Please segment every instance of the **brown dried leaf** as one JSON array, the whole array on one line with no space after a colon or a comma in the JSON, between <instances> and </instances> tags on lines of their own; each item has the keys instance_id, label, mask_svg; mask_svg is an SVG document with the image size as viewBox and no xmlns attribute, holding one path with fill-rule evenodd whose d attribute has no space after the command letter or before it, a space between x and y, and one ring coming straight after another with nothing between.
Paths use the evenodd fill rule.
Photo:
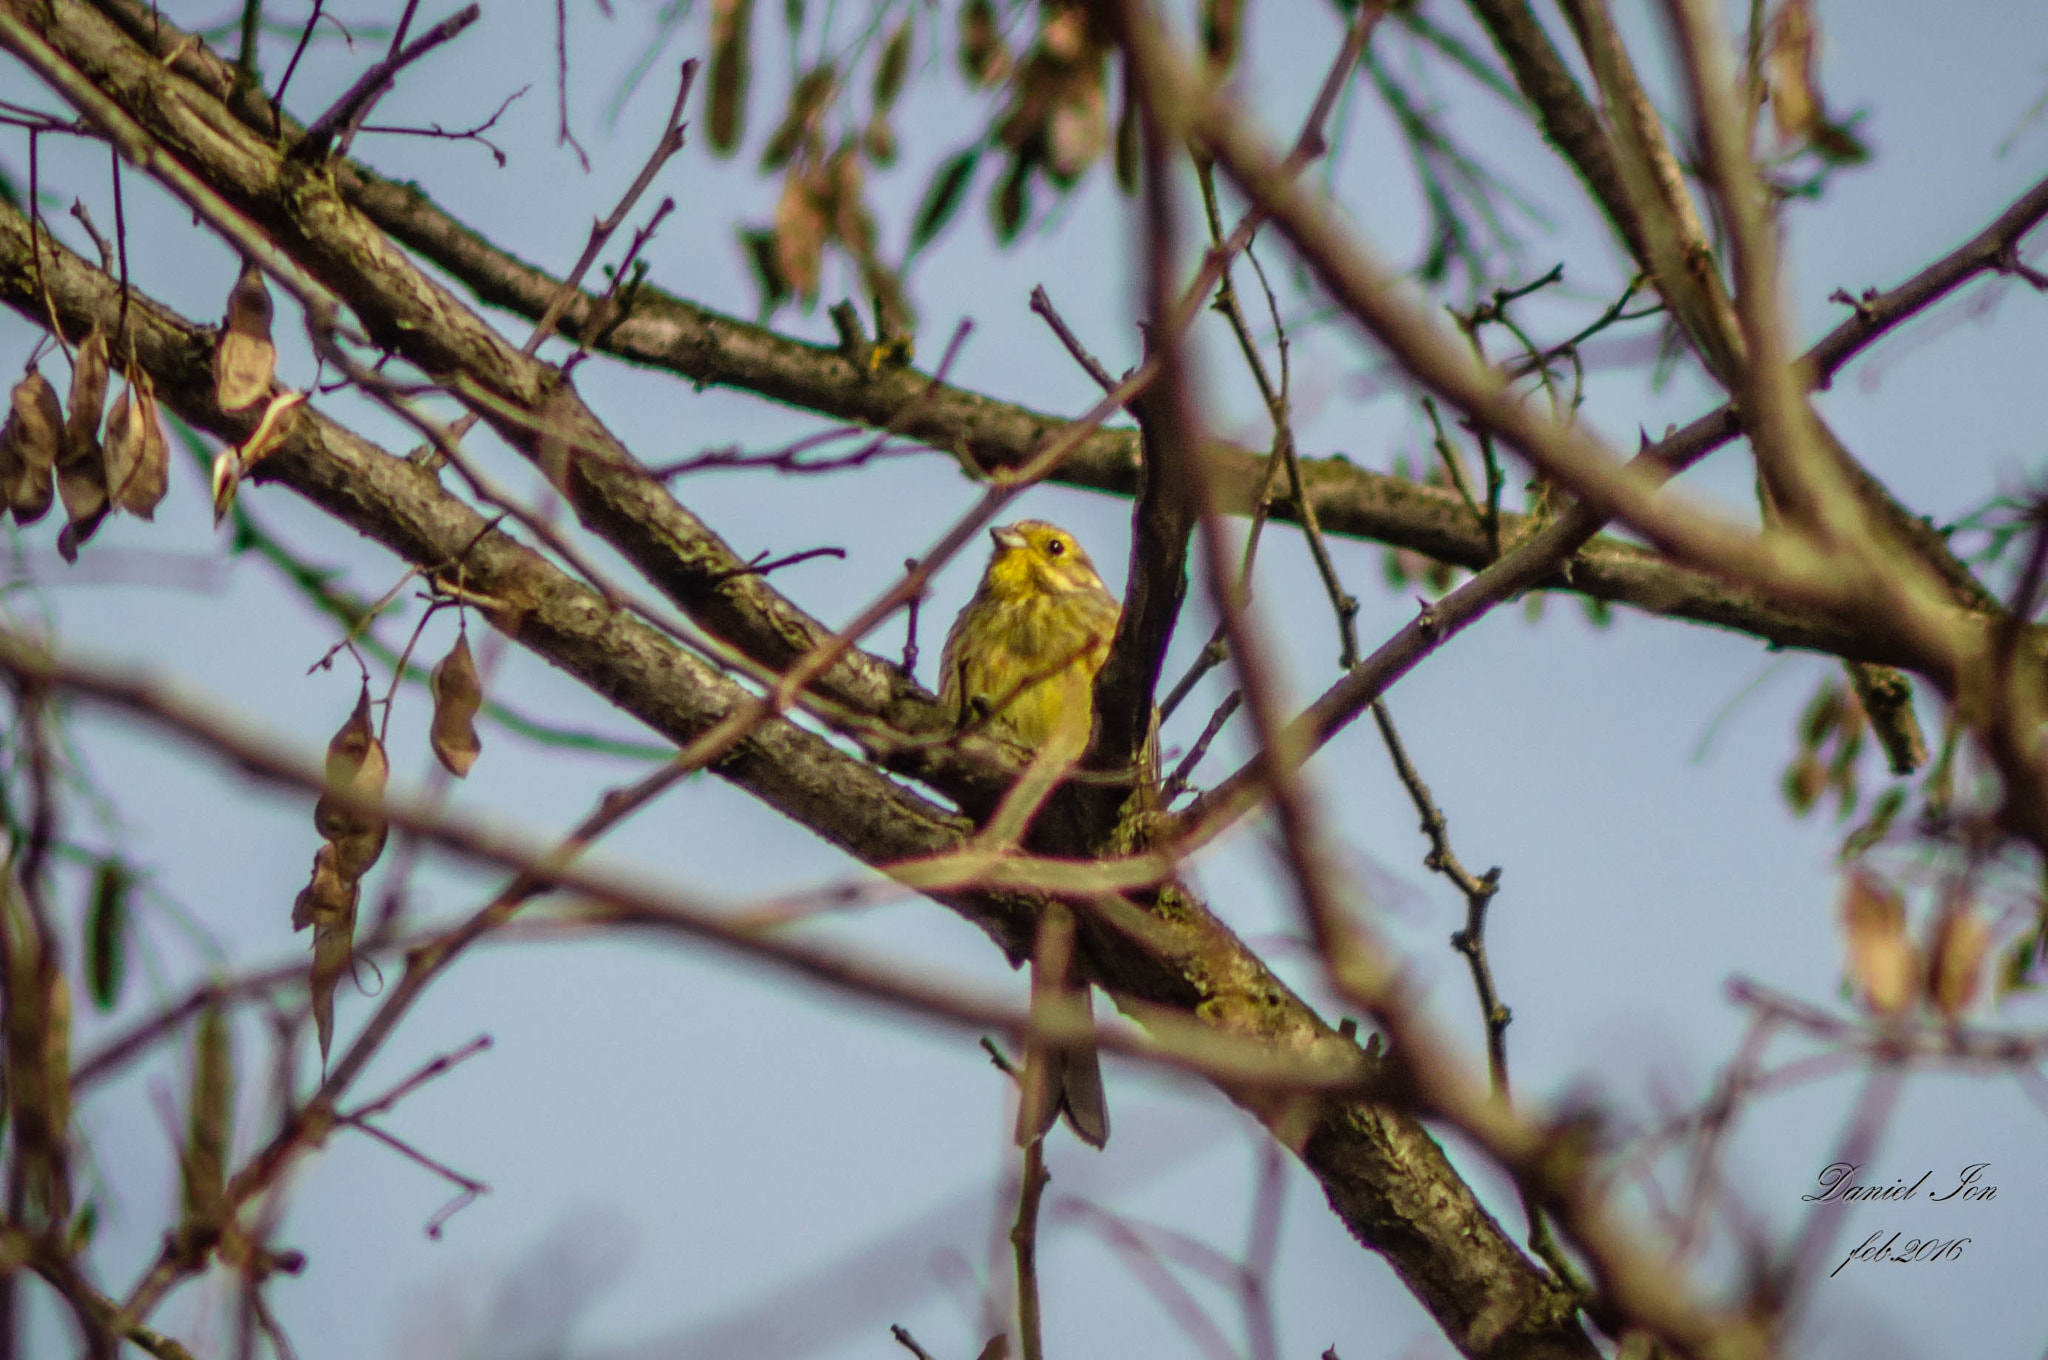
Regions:
<instances>
[{"instance_id":1,"label":"brown dried leaf","mask_svg":"<svg viewBox=\"0 0 2048 1360\"><path fill-rule=\"evenodd\" d=\"M1078 61L1089 50L1091 39L1087 15L1082 8L1048 5L1041 12L1044 18L1039 35L1039 45L1046 52L1061 62L1070 63Z\"/></svg>"},{"instance_id":2,"label":"brown dried leaf","mask_svg":"<svg viewBox=\"0 0 2048 1360\"><path fill-rule=\"evenodd\" d=\"M792 291L806 307L814 303L818 295L823 248L827 237L829 219L823 203L815 192L811 176L794 169L787 176L775 213L775 250L777 269Z\"/></svg>"},{"instance_id":3,"label":"brown dried leaf","mask_svg":"<svg viewBox=\"0 0 2048 1360\"><path fill-rule=\"evenodd\" d=\"M431 670L430 687L434 702L430 739L434 751L441 764L457 777L465 777L480 754L480 740L473 723L484 699L480 679L465 633L460 631L450 652Z\"/></svg>"},{"instance_id":4,"label":"brown dried leaf","mask_svg":"<svg viewBox=\"0 0 2048 1360\"><path fill-rule=\"evenodd\" d=\"M222 1194L232 1131L235 1079L231 1031L224 1010L216 1004L203 1011L195 1028L188 1094L188 1119L186 1141L181 1156L184 1213L188 1219L209 1219Z\"/></svg>"},{"instance_id":5,"label":"brown dried leaf","mask_svg":"<svg viewBox=\"0 0 2048 1360\"><path fill-rule=\"evenodd\" d=\"M261 269L246 257L230 294L214 357L217 406L224 411L239 411L255 405L268 395L274 376L276 353L270 332L274 306Z\"/></svg>"},{"instance_id":6,"label":"brown dried leaf","mask_svg":"<svg viewBox=\"0 0 2048 1360\"><path fill-rule=\"evenodd\" d=\"M1091 79L1077 79L1069 84L1063 97L1053 106L1048 126L1048 175L1058 184L1069 187L1099 158L1108 145L1109 129L1105 95L1098 68Z\"/></svg>"},{"instance_id":7,"label":"brown dried leaf","mask_svg":"<svg viewBox=\"0 0 2048 1360\"><path fill-rule=\"evenodd\" d=\"M1906 937L1904 902L1897 890L1865 870L1850 873L1840 907L1841 920L1847 936L1849 973L1865 1006L1881 1015L1899 1015L1914 1005L1922 974L1916 951Z\"/></svg>"},{"instance_id":8,"label":"brown dried leaf","mask_svg":"<svg viewBox=\"0 0 2048 1360\"><path fill-rule=\"evenodd\" d=\"M959 60L962 71L972 84L984 87L997 84L1008 76L1012 67L1012 58L1002 38L996 13L992 0L966 0L961 9L959 19Z\"/></svg>"},{"instance_id":9,"label":"brown dried leaf","mask_svg":"<svg viewBox=\"0 0 2048 1360\"><path fill-rule=\"evenodd\" d=\"M1774 124L1781 140L1801 142L1810 138L1824 121L1823 99L1817 80L1816 61L1819 33L1810 0L1787 0L1772 24L1764 65L1764 76Z\"/></svg>"},{"instance_id":10,"label":"brown dried leaf","mask_svg":"<svg viewBox=\"0 0 2048 1360\"><path fill-rule=\"evenodd\" d=\"M865 165L849 140L833 154L822 179L831 186L824 196L832 211L831 235L840 241L856 259L865 262L874 259L874 222L863 201L865 174Z\"/></svg>"},{"instance_id":11,"label":"brown dried leaf","mask_svg":"<svg viewBox=\"0 0 2048 1360\"><path fill-rule=\"evenodd\" d=\"M1932 1003L1944 1018L1954 1021L1974 1002L1981 982L1983 964L1990 947L1990 927L1974 909L1962 904L1941 914L1930 951L1927 988Z\"/></svg>"},{"instance_id":12,"label":"brown dried leaf","mask_svg":"<svg viewBox=\"0 0 2048 1360\"><path fill-rule=\"evenodd\" d=\"M836 64L828 63L804 73L793 85L784 117L770 137L764 149L761 168L764 174L784 168L802 150L815 155L822 145L818 132L822 116L838 86Z\"/></svg>"}]
</instances>

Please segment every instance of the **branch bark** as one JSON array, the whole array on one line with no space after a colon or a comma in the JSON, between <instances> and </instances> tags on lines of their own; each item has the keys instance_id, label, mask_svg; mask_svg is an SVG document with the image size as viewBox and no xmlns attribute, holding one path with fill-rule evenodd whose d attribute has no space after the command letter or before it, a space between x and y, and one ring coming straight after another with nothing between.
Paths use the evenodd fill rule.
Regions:
<instances>
[{"instance_id":1,"label":"branch bark","mask_svg":"<svg viewBox=\"0 0 2048 1360\"><path fill-rule=\"evenodd\" d=\"M567 338L638 364L664 369L699 384L731 386L832 418L858 422L965 456L989 472L1013 469L1065 418L943 383L909 368L857 369L837 348L796 340L645 285L637 289L631 313L620 318L587 291L575 294L559 327ZM1768 644L1896 665L1908 658L1818 612L1765 600L1618 538L1589 538L1566 571L1547 574L1529 588L1571 591L1647 613L1746 633ZM1479 570L1495 556L1489 537L1454 492L1371 471L1341 456L1300 458L1305 489L1326 532L1405 548L1467 570ZM419 186L388 181L352 160L333 167L342 195L393 238L448 273L484 304L538 320L561 289L559 278L502 250L475 229L441 210ZM1819 388L1870 342L1975 276L2002 267L1981 238L1871 305L1868 300L1808 353L1812 381ZM1539 26L1533 31L1555 67L1514 65L1552 137L1604 203L1626 204L1595 114ZM134 0L93 0L125 33L268 135L273 114L261 94L236 85L233 67ZM1138 491L1141 453L1136 430L1104 429L1086 438L1050 477L1057 482L1129 497ZM1247 515L1257 500L1266 454L1212 441L1210 457L1219 511ZM1651 448L1660 460L1682 465L1742 433L1734 408L1725 405ZM2048 212L2043 185L1985 234L2008 246ZM1488 22L1516 27L1522 3L1474 0ZM1526 528L1523 516L1502 514L1501 536L1510 541ZM1289 500L1273 504L1272 517L1299 524L1302 511ZM1940 536L1920 525L1917 547L1934 549ZM891 718L901 727L917 725L900 703ZM1570 97L1537 97L1533 90L1565 90Z\"/></svg>"},{"instance_id":2,"label":"branch bark","mask_svg":"<svg viewBox=\"0 0 2048 1360\"><path fill-rule=\"evenodd\" d=\"M710 728L751 696L656 630L606 606L596 594L532 551L485 527L481 515L443 489L431 474L356 437L309 407L282 446L259 465L254 480L279 482L429 572L462 557L466 590L496 603L485 612L509 636L680 745ZM1289 1106L1291 1143L1359 1242L1385 1256L1465 1354L1508 1360L1593 1356L1570 1299L1502 1232L1415 1117L1385 1105L1332 1100ZM1086 958L1094 981L1122 1002L1157 1007L1220 1032L1296 1053L1345 1042L1198 901L1176 889L1141 937L1094 928ZM714 765L714 772L877 867L962 849L973 826L793 723L763 721ZM136 293L128 306L138 360L154 379L161 402L196 426L230 440L247 435L246 420L213 406L210 333ZM95 317L111 325L120 305L119 283L46 238L41 268L62 325L82 331ZM1029 952L1037 900L1025 893L959 890L937 895L1020 962ZM0 205L0 298L35 323L43 316L24 216ZM1271 1097L1239 1088L1226 1093L1275 1118Z\"/></svg>"}]
</instances>

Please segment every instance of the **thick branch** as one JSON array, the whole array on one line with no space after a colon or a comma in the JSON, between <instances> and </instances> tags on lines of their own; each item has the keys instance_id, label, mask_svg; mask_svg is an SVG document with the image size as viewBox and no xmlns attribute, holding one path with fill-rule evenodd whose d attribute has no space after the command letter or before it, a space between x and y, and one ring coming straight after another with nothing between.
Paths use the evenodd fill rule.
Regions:
<instances>
[{"instance_id":1,"label":"thick branch","mask_svg":"<svg viewBox=\"0 0 2048 1360\"><path fill-rule=\"evenodd\" d=\"M576 294L561 325L564 335L632 362L665 369L696 383L735 387L833 418L854 421L965 454L988 470L1015 467L1063 418L941 383L911 369L856 370L836 347L810 344L691 303L648 284L637 290L630 315L616 319L588 292ZM1733 589L1633 544L1605 536L1585 543L1566 574L1545 573L1530 588L1569 590L1653 614L1746 632L1770 644L1892 664L1908 659L1834 620ZM1488 537L1454 492L1370 471L1341 456L1300 460L1308 495L1327 533L1387 543L1475 571L1496 555ZM343 194L391 236L457 278L479 301L535 320L559 291L560 279L509 254L437 206L418 186L385 180L351 160L334 167ZM1626 202L1598 119L1548 40L1520 0L1474 0L1545 120L1545 129L1605 204ZM2043 183L1969 244L1888 294L1869 297L1805 356L1813 385L1824 388L1839 369L1871 342L1982 272L1996 271L2014 242L2048 213L2048 185ZM260 94L236 88L233 67L133 0L94 0L134 38L267 133L272 113ZM1051 480L1121 495L1135 494L1141 460L1136 431L1114 428L1091 435L1061 465ZM1265 453L1211 443L1219 509L1249 514L1264 475ZM1663 461L1683 466L1742 432L1732 407L1723 406L1651 449ZM1299 507L1284 501L1271 507L1274 517L1299 523ZM1501 536L1512 542L1525 521L1503 514Z\"/></svg>"},{"instance_id":2,"label":"thick branch","mask_svg":"<svg viewBox=\"0 0 2048 1360\"><path fill-rule=\"evenodd\" d=\"M596 594L513 540L484 529L484 520L419 467L367 444L309 408L256 477L283 482L336 517L432 572L461 556L466 591L494 603L484 612L516 640L679 744L699 735L747 700L745 691L650 627L605 607ZM1502 1232L1418 1121L1396 1110L1355 1102L1329 1102L1310 1111L1294 1142L1341 1217L1363 1244L1385 1255L1468 1354L1518 1358L1592 1355L1569 1302ZM1227 1035L1301 1053L1343 1041L1198 901L1179 891L1143 935L1101 938L1089 952L1096 982L1121 1000L1161 1007ZM872 865L960 850L972 828L796 725L774 719L760 724L713 766L715 772ZM213 407L210 334L137 294L129 305L137 355L167 406L194 424L229 439L246 435L245 422ZM96 317L110 324L120 305L119 285L67 250L45 246L43 272L62 324L80 334ZM1035 900L1021 893L957 891L941 900L989 933L1014 961L1028 954ZM0 205L0 299L37 323L42 317L24 217Z\"/></svg>"}]
</instances>

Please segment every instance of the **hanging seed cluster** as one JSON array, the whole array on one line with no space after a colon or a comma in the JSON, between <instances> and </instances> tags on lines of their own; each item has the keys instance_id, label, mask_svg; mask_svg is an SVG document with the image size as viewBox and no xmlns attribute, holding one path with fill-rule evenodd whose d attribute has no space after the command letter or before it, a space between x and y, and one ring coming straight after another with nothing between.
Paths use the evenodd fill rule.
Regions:
<instances>
[{"instance_id":1,"label":"hanging seed cluster","mask_svg":"<svg viewBox=\"0 0 2048 1360\"><path fill-rule=\"evenodd\" d=\"M12 388L4 427L0 427L0 510L25 527L43 518L54 500L61 500L67 520L57 539L60 553L70 562L111 514L122 510L149 521L168 489L169 450L153 384L131 355L123 386L109 411L110 341L97 323L73 353L71 386L63 402L43 373L32 368ZM214 356L215 400L222 411L239 412L267 403L256 432L241 446L224 450L214 465L215 520L223 517L244 474L282 440L290 412L305 400L303 392L272 393L277 354L270 333L274 306L259 268L246 259L230 293Z\"/></svg>"},{"instance_id":2,"label":"hanging seed cluster","mask_svg":"<svg viewBox=\"0 0 2048 1360\"><path fill-rule=\"evenodd\" d=\"M432 749L443 766L456 777L465 777L480 754L481 745L474 721L481 708L483 696L480 677L464 632L459 632L451 651L433 669L429 678L434 707L429 735Z\"/></svg>"},{"instance_id":3,"label":"hanging seed cluster","mask_svg":"<svg viewBox=\"0 0 2048 1360\"><path fill-rule=\"evenodd\" d=\"M241 482L251 469L283 441L292 412L307 399L305 393L286 389L273 393L277 354L271 333L274 305L259 266L246 257L229 296L214 355L215 403L224 412L239 412L264 407L256 428L242 444L225 448L217 455L212 470L212 498L216 526L232 506Z\"/></svg>"},{"instance_id":4,"label":"hanging seed cluster","mask_svg":"<svg viewBox=\"0 0 2048 1360\"><path fill-rule=\"evenodd\" d=\"M342 976L350 971L362 880L381 857L388 838L389 821L373 809L387 792L389 757L371 719L371 700L366 682L350 715L329 741L325 761L326 790L315 804L312 821L323 842L316 852L308 882L294 901L292 923L295 930L313 930L313 956L309 979L310 1001L323 1063L332 1045L334 995ZM464 630L444 658L431 669L430 685L433 701L429 743L437 759L453 775L464 778L482 752L475 721L483 703L482 683Z\"/></svg>"},{"instance_id":5,"label":"hanging seed cluster","mask_svg":"<svg viewBox=\"0 0 2048 1360\"><path fill-rule=\"evenodd\" d=\"M97 325L73 352L71 387L61 407L54 388L40 372L32 369L13 387L0 440L0 506L24 526L39 521L59 498L67 518L57 545L67 561L76 561L79 549L117 509L150 520L168 485L168 445L150 378L132 365L110 413L105 406L110 380L109 341Z\"/></svg>"},{"instance_id":6,"label":"hanging seed cluster","mask_svg":"<svg viewBox=\"0 0 2048 1360\"><path fill-rule=\"evenodd\" d=\"M311 1005L323 1062L330 1048L333 1025L333 996L341 976L349 970L361 879L381 856L388 836L388 821L365 807L381 801L388 783L389 759L371 721L369 691L366 683L351 715L328 743L325 765L326 789L314 807L314 825L324 842L316 854L309 883L296 898L292 917L295 930L313 929Z\"/></svg>"}]
</instances>

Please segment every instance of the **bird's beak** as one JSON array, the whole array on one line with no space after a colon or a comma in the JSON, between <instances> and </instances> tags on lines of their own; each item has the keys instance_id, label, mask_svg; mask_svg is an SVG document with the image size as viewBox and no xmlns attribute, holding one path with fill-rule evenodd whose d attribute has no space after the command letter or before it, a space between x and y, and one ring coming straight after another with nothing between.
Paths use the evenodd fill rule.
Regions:
<instances>
[{"instance_id":1,"label":"bird's beak","mask_svg":"<svg viewBox=\"0 0 2048 1360\"><path fill-rule=\"evenodd\" d=\"M1010 526L991 527L990 534L998 550L1006 552L1023 550L1027 545L1026 537L1019 530Z\"/></svg>"}]
</instances>

